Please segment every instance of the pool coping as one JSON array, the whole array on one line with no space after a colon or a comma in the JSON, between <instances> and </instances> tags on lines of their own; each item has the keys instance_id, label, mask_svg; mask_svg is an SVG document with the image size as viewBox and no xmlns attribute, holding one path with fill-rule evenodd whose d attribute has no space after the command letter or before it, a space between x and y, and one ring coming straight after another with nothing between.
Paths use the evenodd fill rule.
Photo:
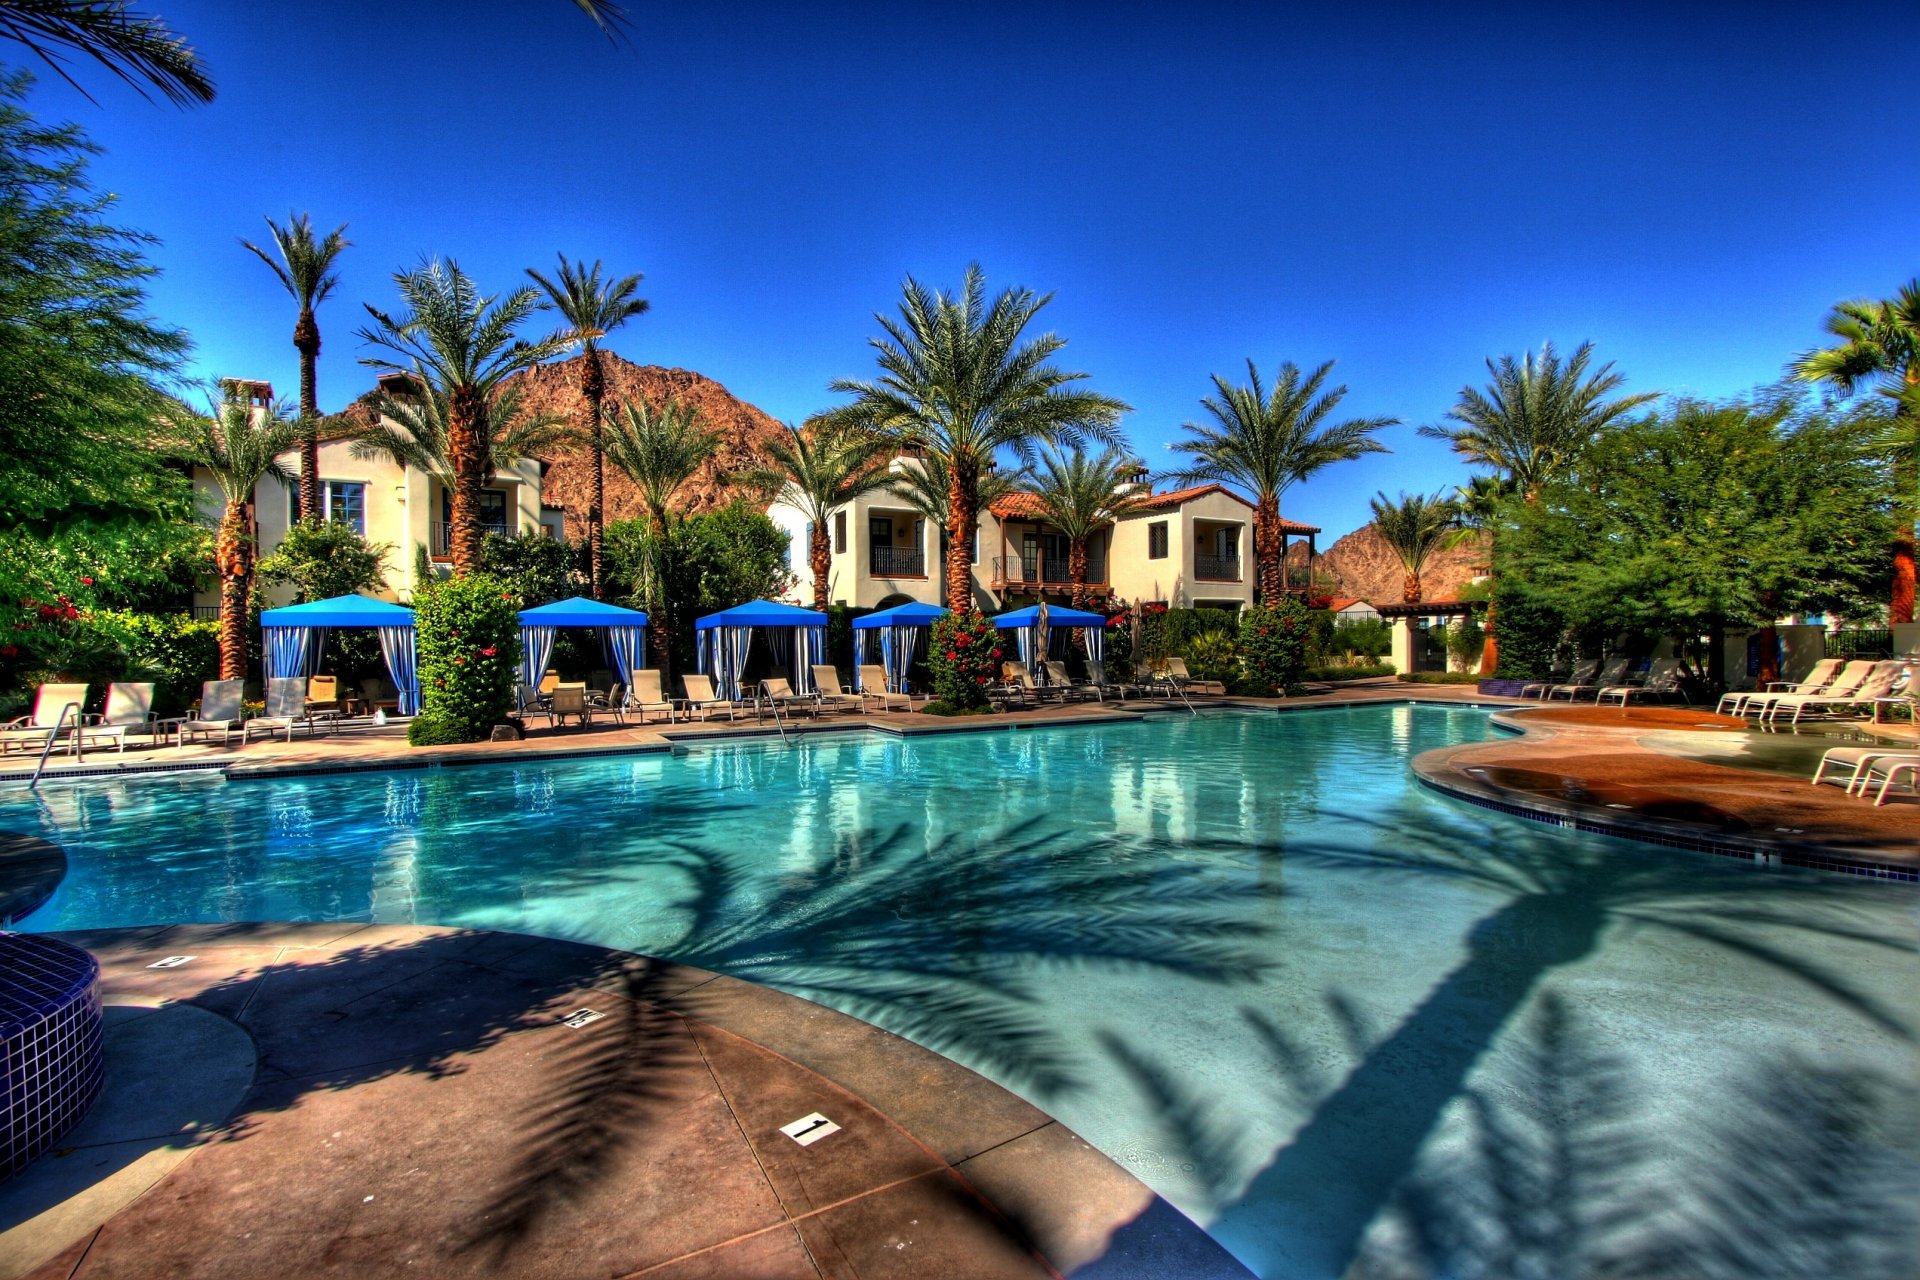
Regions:
<instances>
[{"instance_id":1,"label":"pool coping","mask_svg":"<svg viewBox=\"0 0 1920 1280\"><path fill-rule=\"evenodd\" d=\"M1920 868L1886 862L1846 846L1787 839L1760 832L1731 834L1700 824L1636 814L1624 815L1611 809L1504 787L1454 763L1454 757L1487 744L1469 743L1426 751L1412 758L1410 768L1421 785L1450 798L1514 816L1583 833L1605 835L1750 863L1760 867L1788 866L1844 874L1874 881L1920 883ZM1493 724L1512 733L1546 740L1565 734L1578 734L1578 728L1559 724L1528 724L1525 718L1496 713Z\"/></svg>"}]
</instances>

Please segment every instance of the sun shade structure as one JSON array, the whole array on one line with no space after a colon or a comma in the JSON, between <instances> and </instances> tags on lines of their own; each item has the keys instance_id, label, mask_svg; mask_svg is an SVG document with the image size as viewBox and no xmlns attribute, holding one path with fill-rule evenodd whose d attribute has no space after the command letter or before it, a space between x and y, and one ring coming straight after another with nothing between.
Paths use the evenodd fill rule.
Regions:
<instances>
[{"instance_id":1,"label":"sun shade structure","mask_svg":"<svg viewBox=\"0 0 1920 1280\"><path fill-rule=\"evenodd\" d=\"M1042 663L1047 659L1054 630L1058 628L1063 636L1067 628L1080 628L1085 638L1087 658L1091 661L1102 661L1104 656L1104 631L1109 621L1104 615L1063 606L1055 607L1043 603L994 616L993 621L998 629L1014 631L1022 664L1032 673L1038 674Z\"/></svg>"},{"instance_id":2,"label":"sun shade structure","mask_svg":"<svg viewBox=\"0 0 1920 1280\"><path fill-rule=\"evenodd\" d=\"M698 670L713 677L722 696L732 701L740 698L740 677L747 663L753 641L758 635L773 661L788 668L793 689L800 694L813 693L810 665L826 662L826 614L768 600L756 600L696 620Z\"/></svg>"},{"instance_id":3,"label":"sun shade structure","mask_svg":"<svg viewBox=\"0 0 1920 1280\"><path fill-rule=\"evenodd\" d=\"M357 594L263 611L261 618L265 677L312 676L317 670L328 629L369 628L377 630L385 663L397 692L401 714L417 714L420 700L417 671L414 615L410 608Z\"/></svg>"},{"instance_id":4,"label":"sun shade structure","mask_svg":"<svg viewBox=\"0 0 1920 1280\"><path fill-rule=\"evenodd\" d=\"M537 688L550 660L555 631L560 628L597 628L601 634L603 646L623 685L632 689L634 672L644 667L644 642L648 616L645 612L577 597L521 610L521 680L528 688Z\"/></svg>"},{"instance_id":5,"label":"sun shade structure","mask_svg":"<svg viewBox=\"0 0 1920 1280\"><path fill-rule=\"evenodd\" d=\"M916 656L924 657L931 623L949 613L945 607L917 602L909 602L862 616L853 620L855 669L855 689L860 690L860 667L871 662L871 650L877 639L881 664L887 675L891 692L906 693L907 673Z\"/></svg>"}]
</instances>

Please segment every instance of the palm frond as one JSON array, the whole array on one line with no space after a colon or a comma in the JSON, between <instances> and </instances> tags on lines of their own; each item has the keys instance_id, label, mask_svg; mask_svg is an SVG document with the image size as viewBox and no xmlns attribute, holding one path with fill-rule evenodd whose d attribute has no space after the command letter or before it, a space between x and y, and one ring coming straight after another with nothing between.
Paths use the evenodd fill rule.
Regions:
<instances>
[{"instance_id":1,"label":"palm frond","mask_svg":"<svg viewBox=\"0 0 1920 1280\"><path fill-rule=\"evenodd\" d=\"M7 0L0 4L0 33L27 47L88 101L96 101L68 72L62 48L91 57L145 98L148 85L177 106L209 103L216 97L213 82L193 49L158 17L133 11L130 0Z\"/></svg>"},{"instance_id":2,"label":"palm frond","mask_svg":"<svg viewBox=\"0 0 1920 1280\"><path fill-rule=\"evenodd\" d=\"M588 266L585 261L571 262L563 255L558 255L558 269L551 277L529 267L526 273L545 295L546 303L562 317L570 336L584 343L590 351L599 339L650 309L650 302L637 292L644 277L640 272L617 278L605 278L599 259Z\"/></svg>"},{"instance_id":3,"label":"palm frond","mask_svg":"<svg viewBox=\"0 0 1920 1280\"><path fill-rule=\"evenodd\" d=\"M264 262L304 312L331 297L339 282L332 265L343 250L352 245L344 236L347 224L342 224L324 237L316 237L309 213L290 214L285 227L266 217L277 259L260 246L243 239L240 243Z\"/></svg>"},{"instance_id":4,"label":"palm frond","mask_svg":"<svg viewBox=\"0 0 1920 1280\"><path fill-rule=\"evenodd\" d=\"M650 513L663 520L677 491L718 449L721 437L709 427L697 406L670 398L657 410L643 400L624 400L607 414L602 446L606 460L627 476L637 487Z\"/></svg>"}]
</instances>

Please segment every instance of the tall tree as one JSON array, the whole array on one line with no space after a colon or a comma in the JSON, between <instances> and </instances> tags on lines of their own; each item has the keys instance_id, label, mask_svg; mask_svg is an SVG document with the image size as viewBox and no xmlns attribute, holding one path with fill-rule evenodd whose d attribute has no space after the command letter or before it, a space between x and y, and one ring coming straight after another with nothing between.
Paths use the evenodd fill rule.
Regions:
<instances>
[{"instance_id":1,"label":"tall tree","mask_svg":"<svg viewBox=\"0 0 1920 1280\"><path fill-rule=\"evenodd\" d=\"M560 333L533 342L517 338L516 329L540 308L538 292L529 285L504 296L484 296L454 261L429 260L413 270L397 272L393 278L409 310L396 317L366 305L374 325L359 330L361 341L391 354L364 358L363 365L415 377L446 398L446 456L453 474L450 552L455 575L479 570L484 532L481 517L481 492L494 473L490 411L504 380L567 349L574 340Z\"/></svg>"},{"instance_id":2,"label":"tall tree","mask_svg":"<svg viewBox=\"0 0 1920 1280\"><path fill-rule=\"evenodd\" d=\"M1895 459L1897 522L1894 534L1890 621L1898 625L1914 621L1916 580L1914 520L1920 505L1914 501L1914 486L1920 475L1920 399L1920 278L1907 282L1889 301L1857 300L1836 304L1823 326L1838 342L1803 354L1794 363L1795 374L1806 381L1826 383L1848 396L1870 384L1893 401L1895 417L1885 440Z\"/></svg>"},{"instance_id":3,"label":"tall tree","mask_svg":"<svg viewBox=\"0 0 1920 1280\"><path fill-rule=\"evenodd\" d=\"M318 473L318 410L315 367L321 350L321 335L314 312L315 307L329 298L339 283L333 266L340 253L352 243L344 239L345 223L322 238L315 237L309 214L291 215L285 227L266 217L278 260L258 245L242 239L242 245L261 259L296 302L298 310L292 340L300 359L299 423L301 428L299 486L299 516L303 521L320 518L320 497Z\"/></svg>"},{"instance_id":4,"label":"tall tree","mask_svg":"<svg viewBox=\"0 0 1920 1280\"><path fill-rule=\"evenodd\" d=\"M591 485L587 517L590 590L595 599L602 598L604 577L604 496L605 464L602 443L602 404L605 393L605 378L599 355L599 340L627 321L648 311L651 303L637 294L643 276L638 273L616 279L603 279L601 262L597 259L590 268L559 255L557 273L550 278L531 268L527 271L568 326L570 334L583 344L578 386L586 411L585 435L591 452Z\"/></svg>"},{"instance_id":5,"label":"tall tree","mask_svg":"<svg viewBox=\"0 0 1920 1280\"><path fill-rule=\"evenodd\" d=\"M249 610L258 554L254 517L254 493L260 479L270 476L291 486L294 476L277 459L297 444L299 426L288 418L286 404L258 405L246 395L244 384L230 381L216 386L209 392L209 413L203 416L179 407L171 415L182 455L211 474L222 492L225 507L216 532L215 563L220 583L220 678L229 680L246 678L246 644Z\"/></svg>"},{"instance_id":6,"label":"tall tree","mask_svg":"<svg viewBox=\"0 0 1920 1280\"><path fill-rule=\"evenodd\" d=\"M903 501L940 533L940 562L945 566L949 545L951 477L943 460L929 453L908 457L906 464L892 473L887 491ZM1000 499L1021 489L1029 474L1025 468L1009 470L996 468L982 473L976 484L976 497L980 510L988 510Z\"/></svg>"},{"instance_id":7,"label":"tall tree","mask_svg":"<svg viewBox=\"0 0 1920 1280\"><path fill-rule=\"evenodd\" d=\"M1066 344L1051 332L1027 339L1024 331L1052 298L1021 287L1008 288L989 304L983 271L975 263L967 268L959 293L932 290L910 277L905 281L898 318L875 315L884 336L870 339L881 375L873 381L838 379L829 388L855 398L834 416L872 430L893 444L938 458L949 474L946 582L947 605L958 612L973 608L971 549L978 514L980 481L1003 448L1030 464L1035 445L1120 444L1116 423L1129 407L1117 399L1071 385L1089 377L1048 363Z\"/></svg>"},{"instance_id":8,"label":"tall tree","mask_svg":"<svg viewBox=\"0 0 1920 1280\"><path fill-rule=\"evenodd\" d=\"M1285 594L1281 500L1285 490L1330 465L1388 449L1373 438L1373 434L1400 421L1391 417L1370 417L1331 421L1348 387L1325 385L1334 363L1328 360L1306 376L1291 360L1282 364L1271 392L1266 391L1254 362L1248 359L1249 384L1239 387L1216 374L1212 378L1217 393L1200 401L1214 421L1210 424L1187 423L1181 428L1193 437L1170 446L1193 459L1191 465L1172 474L1181 482L1225 482L1246 489L1255 499L1254 541L1261 600L1270 604Z\"/></svg>"},{"instance_id":9,"label":"tall tree","mask_svg":"<svg viewBox=\"0 0 1920 1280\"><path fill-rule=\"evenodd\" d=\"M1122 450L1108 448L1091 457L1083 447L1064 452L1053 449L1043 450L1026 489L1037 501L1042 517L1069 541L1068 570L1073 608L1085 609L1087 602L1088 543L1096 533L1141 508L1145 493L1125 486L1139 465ZM1083 631L1076 628L1072 633L1076 645L1084 642Z\"/></svg>"},{"instance_id":10,"label":"tall tree","mask_svg":"<svg viewBox=\"0 0 1920 1280\"><path fill-rule=\"evenodd\" d=\"M1541 486L1559 478L1591 440L1658 396L1657 392L1614 396L1626 379L1610 362L1588 374L1594 344L1583 342L1564 363L1549 341L1537 357L1531 352L1518 359L1508 354L1485 362L1493 379L1483 391L1463 386L1453 407L1444 415L1451 423L1422 425L1419 434L1447 441L1469 464L1485 467L1512 480L1529 502Z\"/></svg>"},{"instance_id":11,"label":"tall tree","mask_svg":"<svg viewBox=\"0 0 1920 1280\"><path fill-rule=\"evenodd\" d=\"M1416 604L1423 601L1422 576L1426 563L1460 526L1460 510L1458 504L1444 495L1412 495L1402 492L1397 500L1389 500L1383 491L1370 500L1374 526L1402 564L1404 570L1403 603Z\"/></svg>"},{"instance_id":12,"label":"tall tree","mask_svg":"<svg viewBox=\"0 0 1920 1280\"><path fill-rule=\"evenodd\" d=\"M801 511L809 521L809 564L813 579L814 608L825 611L829 603L831 552L829 522L834 511L863 495L889 486L893 477L883 462L893 448L877 436L819 419L809 430L787 425L787 438L770 441L765 448L772 465L743 473L738 479L772 492L777 501Z\"/></svg>"},{"instance_id":13,"label":"tall tree","mask_svg":"<svg viewBox=\"0 0 1920 1280\"><path fill-rule=\"evenodd\" d=\"M654 533L651 545L657 550L667 544L667 527L676 493L718 449L721 437L707 425L697 406L669 399L656 410L645 401L623 400L617 411L609 414L603 445L608 460L635 484ZM666 623L668 603L661 588L664 566L654 565L649 575L652 585L646 603L660 617L648 629L657 667L666 673L671 663L671 628Z\"/></svg>"},{"instance_id":14,"label":"tall tree","mask_svg":"<svg viewBox=\"0 0 1920 1280\"><path fill-rule=\"evenodd\" d=\"M61 49L89 56L145 97L149 87L180 107L213 101L215 86L194 51L158 17L133 11L131 0L0 0L0 34L25 46L91 102L94 98L68 74Z\"/></svg>"}]
</instances>

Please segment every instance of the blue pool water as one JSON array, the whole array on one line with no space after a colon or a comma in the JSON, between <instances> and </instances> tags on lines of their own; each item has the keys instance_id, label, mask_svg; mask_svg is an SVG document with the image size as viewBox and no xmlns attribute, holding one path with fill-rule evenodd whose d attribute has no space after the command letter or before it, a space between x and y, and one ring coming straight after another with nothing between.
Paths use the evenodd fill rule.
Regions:
<instances>
[{"instance_id":1,"label":"blue pool water","mask_svg":"<svg viewBox=\"0 0 1920 1280\"><path fill-rule=\"evenodd\" d=\"M1049 1110L1184 1209L1262 1275L1908 1277L1920 1146L1914 1074L1920 896L1907 887L1780 871L1558 831L1444 800L1413 783L1406 761L1417 751L1489 737L1486 715L1467 708L1398 706L1153 718L1144 723L897 740L867 733L711 744L678 754L230 783L186 776L0 792L0 829L39 831L69 849L69 879L25 927L46 930L180 921L365 920L519 930L660 954L773 985L867 1018L967 1063Z\"/></svg>"}]
</instances>

